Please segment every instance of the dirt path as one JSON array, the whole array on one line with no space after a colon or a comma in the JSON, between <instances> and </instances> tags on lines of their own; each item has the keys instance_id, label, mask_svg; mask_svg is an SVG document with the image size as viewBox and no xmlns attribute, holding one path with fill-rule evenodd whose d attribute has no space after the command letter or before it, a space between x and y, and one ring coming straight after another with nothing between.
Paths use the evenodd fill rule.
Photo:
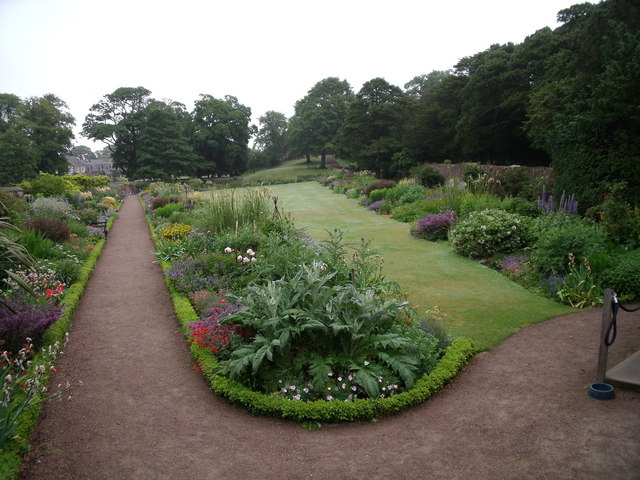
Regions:
<instances>
[{"instance_id":1,"label":"dirt path","mask_svg":"<svg viewBox=\"0 0 640 480\"><path fill-rule=\"evenodd\" d=\"M188 349L180 334L159 266L153 263L152 242L137 198L127 197L74 319L70 342L60 363L56 381L84 382L69 401L46 403L42 419L32 438L33 450L23 468L22 479L279 479L310 478L365 479L609 479L640 479L640 393L618 389L615 401L594 401L585 392L594 375L600 316L598 311L568 315L523 329L489 353L478 355L444 392L411 411L373 423L326 426L314 434L286 421L253 417L212 394L201 376L193 370ZM619 338L611 352L612 361L640 348L640 314L621 316Z\"/></svg>"}]
</instances>

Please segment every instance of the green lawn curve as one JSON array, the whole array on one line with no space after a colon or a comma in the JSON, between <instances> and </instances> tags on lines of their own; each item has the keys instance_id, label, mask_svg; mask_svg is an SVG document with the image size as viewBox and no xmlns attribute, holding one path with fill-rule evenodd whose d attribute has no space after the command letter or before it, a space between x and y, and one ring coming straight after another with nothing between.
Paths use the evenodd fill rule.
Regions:
<instances>
[{"instance_id":1,"label":"green lawn curve","mask_svg":"<svg viewBox=\"0 0 640 480\"><path fill-rule=\"evenodd\" d=\"M358 243L362 237L371 241L371 248L383 256L385 277L398 283L414 307L421 311L437 306L447 314L444 326L454 334L469 337L480 349L491 349L523 326L571 312L570 308L532 294L493 270L455 254L446 242L434 243L412 237L409 233L409 225L376 215L342 195L333 194L330 189L314 182L270 186L271 194L277 197L280 210L291 215L297 228L301 228L315 238L325 238L328 230L339 229L345 231L345 240Z\"/></svg>"}]
</instances>

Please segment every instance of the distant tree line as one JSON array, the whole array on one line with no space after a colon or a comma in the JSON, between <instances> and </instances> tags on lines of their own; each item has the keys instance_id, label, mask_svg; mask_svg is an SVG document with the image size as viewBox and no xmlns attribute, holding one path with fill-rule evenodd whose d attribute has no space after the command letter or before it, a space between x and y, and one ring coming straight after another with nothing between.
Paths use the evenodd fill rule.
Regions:
<instances>
[{"instance_id":1,"label":"distant tree line","mask_svg":"<svg viewBox=\"0 0 640 480\"><path fill-rule=\"evenodd\" d=\"M559 28L538 30L519 44L494 45L486 50L461 59L450 71L436 71L415 77L400 88L379 77L368 81L355 94L347 81L332 76L319 81L295 105L293 116L288 120L281 112L269 111L259 118L258 127L250 124L251 110L232 96L201 95L191 112L178 102L154 100L144 87L120 87L93 106L83 125L83 136L107 143L115 166L130 178L168 179L184 175L204 177L240 174L250 169L274 166L286 158L319 156L323 168L328 152L384 177L400 177L418 164L444 161L553 166L557 191L575 192L581 205L589 206L621 177L629 183L628 192L637 192L640 181L640 24L640 4L635 0L606 0L597 4L579 3L558 12ZM34 175L38 170L63 173L63 153L69 150L73 120L62 101L52 95L23 101L13 95L0 95L0 171L2 183ZM248 144L254 138L253 150Z\"/></svg>"},{"instance_id":2,"label":"distant tree line","mask_svg":"<svg viewBox=\"0 0 640 480\"><path fill-rule=\"evenodd\" d=\"M406 174L411 167L426 162L442 162L447 159L488 164L550 165L554 168L555 190L574 192L583 206L593 205L615 183L622 179L628 183L628 200L638 205L637 191L640 183L640 3L634 0L607 0L595 5L588 3L575 5L558 12L559 28L544 28L527 37L521 44L494 45L484 51L462 59L450 71L436 71L414 78L401 89L380 78L369 80L354 96L347 82L332 78L320 81L297 103L287 131L289 153L296 155L321 155L331 152L351 161L359 168L371 170L383 177L398 177Z\"/></svg>"}]
</instances>

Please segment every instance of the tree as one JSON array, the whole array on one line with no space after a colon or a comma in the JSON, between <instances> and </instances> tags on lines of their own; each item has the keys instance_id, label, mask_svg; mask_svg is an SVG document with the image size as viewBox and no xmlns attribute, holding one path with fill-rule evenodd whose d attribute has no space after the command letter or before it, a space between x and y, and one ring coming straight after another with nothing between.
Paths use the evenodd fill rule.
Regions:
<instances>
[{"instance_id":1,"label":"tree","mask_svg":"<svg viewBox=\"0 0 640 480\"><path fill-rule=\"evenodd\" d=\"M259 150L263 152L265 160L267 161L269 166L276 166L285 158L287 149L286 144L287 120L285 115L279 112L269 111L259 118L260 127L256 137L255 143Z\"/></svg>"},{"instance_id":2,"label":"tree","mask_svg":"<svg viewBox=\"0 0 640 480\"><path fill-rule=\"evenodd\" d=\"M71 141L74 137L72 129L75 124L75 118L68 113L66 103L52 94L47 94L42 97L31 97L25 103L25 119L28 123L30 141L34 150L37 163L37 170L43 172L64 175L68 170L66 156L70 150L72 145Z\"/></svg>"},{"instance_id":3,"label":"tree","mask_svg":"<svg viewBox=\"0 0 640 480\"><path fill-rule=\"evenodd\" d=\"M548 59L544 76L535 84L531 94L528 112L527 132L532 141L549 152L554 170L554 188L559 195L563 191L575 193L582 209L592 206L614 184L622 179L628 182L628 203L638 205L637 191L640 186L640 112L637 91L640 84L640 4L631 0L607 0L596 5L578 4L559 12L558 18L563 24L554 31L558 48Z\"/></svg>"},{"instance_id":4,"label":"tree","mask_svg":"<svg viewBox=\"0 0 640 480\"><path fill-rule=\"evenodd\" d=\"M0 94L0 185L10 185L18 183L25 179L35 176L37 172L37 161L29 139L28 125L24 118L24 106L19 97L11 94Z\"/></svg>"},{"instance_id":5,"label":"tree","mask_svg":"<svg viewBox=\"0 0 640 480\"><path fill-rule=\"evenodd\" d=\"M445 160L461 156L456 139L456 126L460 117L462 99L461 92L467 81L466 77L458 76L450 72L447 74L439 77L437 82L430 83L429 87L420 89L420 96L414 108L414 113L409 121L407 129L406 144L408 149L419 162L441 162Z\"/></svg>"},{"instance_id":6,"label":"tree","mask_svg":"<svg viewBox=\"0 0 640 480\"><path fill-rule=\"evenodd\" d=\"M195 173L195 155L186 135L186 126L189 116L183 105L175 103L168 104L157 101L151 103L141 112L144 118L144 123L140 134L138 167L132 174L132 178L146 178L167 181L179 176L189 176Z\"/></svg>"},{"instance_id":7,"label":"tree","mask_svg":"<svg viewBox=\"0 0 640 480\"><path fill-rule=\"evenodd\" d=\"M79 145L73 147L70 152L71 155L83 158L93 159L97 158L96 154L88 147L83 145Z\"/></svg>"},{"instance_id":8,"label":"tree","mask_svg":"<svg viewBox=\"0 0 640 480\"><path fill-rule=\"evenodd\" d=\"M200 100L196 101L194 110L192 114L193 120L191 130L191 136L194 150L199 156L197 171L198 176L209 176L238 175L247 170L248 160L248 143L253 130L250 126L251 109L239 103L236 97L226 96L222 99L217 99L207 94L202 94Z\"/></svg>"},{"instance_id":9,"label":"tree","mask_svg":"<svg viewBox=\"0 0 640 480\"><path fill-rule=\"evenodd\" d=\"M33 97L24 101L12 94L0 94L0 184L5 185L17 183L23 180L35 177L39 171L53 173L65 174L67 169L66 155L71 147L72 131L75 119L66 111L67 107L65 103L54 95L48 94L41 97Z\"/></svg>"},{"instance_id":10,"label":"tree","mask_svg":"<svg viewBox=\"0 0 640 480\"><path fill-rule=\"evenodd\" d=\"M141 111L150 103L150 91L142 87L120 87L110 94L106 94L101 101L91 107L90 112L87 116L83 125L83 135L88 138L105 142L111 149L114 167L119 169L127 176L132 175L139 167L139 161L138 154L141 131L144 121Z\"/></svg>"},{"instance_id":11,"label":"tree","mask_svg":"<svg viewBox=\"0 0 640 480\"><path fill-rule=\"evenodd\" d=\"M365 83L356 95L354 100L349 106L345 122L339 133L339 143L341 152L356 162L359 168L372 170L380 176L392 176L396 173L392 167L392 158L394 154L400 152L403 147L405 128L408 112L408 97L399 87L390 84L381 78L376 78Z\"/></svg>"},{"instance_id":12,"label":"tree","mask_svg":"<svg viewBox=\"0 0 640 480\"><path fill-rule=\"evenodd\" d=\"M348 107L353 99L353 92L347 80L341 80L336 77L330 77L320 81L310 89L307 95L296 103L294 116L291 121L291 134L289 138L294 147L295 151L307 154L317 154L321 156L321 163L320 168L325 168L326 154L335 149L335 142L337 133L345 120Z\"/></svg>"}]
</instances>

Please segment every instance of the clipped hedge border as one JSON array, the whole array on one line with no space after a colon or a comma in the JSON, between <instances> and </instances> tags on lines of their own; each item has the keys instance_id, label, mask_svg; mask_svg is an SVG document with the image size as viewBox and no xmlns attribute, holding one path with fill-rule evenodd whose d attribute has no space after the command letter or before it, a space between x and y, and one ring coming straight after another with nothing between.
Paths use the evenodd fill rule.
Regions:
<instances>
[{"instance_id":1,"label":"clipped hedge border","mask_svg":"<svg viewBox=\"0 0 640 480\"><path fill-rule=\"evenodd\" d=\"M107 239L103 238L98 241L79 272L78 279L66 290L60 302L65 305L62 309L62 316L43 334L40 350L33 358L33 366L43 362L43 356L41 352L56 342L62 344L66 333L71 329L71 319L78 306L87 284L104 247ZM12 479L19 473L22 454L29 450L29 437L36 426L41 415L43 395L39 394L33 397L39 402L24 410L18 418L19 425L16 430L16 437L8 441L0 453L0 479ZM111 217L107 224L107 230L111 229L112 224L116 217ZM47 381L50 376L50 372L46 376Z\"/></svg>"},{"instance_id":2,"label":"clipped hedge border","mask_svg":"<svg viewBox=\"0 0 640 480\"><path fill-rule=\"evenodd\" d=\"M330 402L319 400L312 402L297 402L256 392L224 376L205 373L214 371L218 364L214 354L208 350L200 348L195 343L190 343L192 356L209 380L211 388L215 393L226 398L233 405L244 408L254 415L278 417L302 423L331 423L367 420L371 421L403 411L423 402L440 390L466 365L477 349L469 339L457 338L449 346L433 371L415 382L413 388L388 398L370 399L358 399L352 402ZM174 289L167 275L164 275L181 329L186 336L189 331L188 324L200 319L188 299ZM152 225L147 217L149 227L154 244L158 241ZM171 267L170 262L159 261L164 273Z\"/></svg>"}]
</instances>

